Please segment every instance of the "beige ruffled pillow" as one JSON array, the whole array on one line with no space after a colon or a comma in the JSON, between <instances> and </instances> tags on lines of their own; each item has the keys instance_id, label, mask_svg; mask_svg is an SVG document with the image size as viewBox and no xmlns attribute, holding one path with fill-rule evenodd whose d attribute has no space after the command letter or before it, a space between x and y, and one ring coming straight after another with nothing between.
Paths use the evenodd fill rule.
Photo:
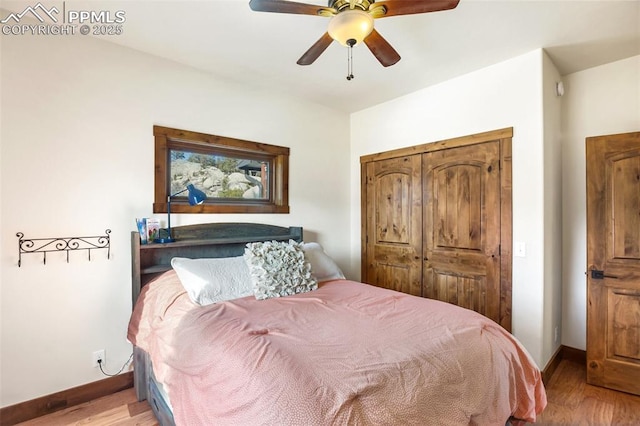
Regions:
<instances>
[{"instance_id":1,"label":"beige ruffled pillow","mask_svg":"<svg viewBox=\"0 0 640 426\"><path fill-rule=\"evenodd\" d=\"M271 241L246 244L244 257L249 269L255 297L260 300L276 297L280 297L317 290L317 280L312 276L310 264L306 260L304 251L301 244L291 240L287 242Z\"/></svg>"}]
</instances>

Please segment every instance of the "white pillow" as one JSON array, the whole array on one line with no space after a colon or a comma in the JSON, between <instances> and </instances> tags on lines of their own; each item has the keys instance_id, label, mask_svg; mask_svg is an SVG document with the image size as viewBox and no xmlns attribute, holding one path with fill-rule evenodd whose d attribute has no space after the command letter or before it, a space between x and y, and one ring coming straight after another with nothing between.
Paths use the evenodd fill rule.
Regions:
<instances>
[{"instance_id":1,"label":"white pillow","mask_svg":"<svg viewBox=\"0 0 640 426\"><path fill-rule=\"evenodd\" d=\"M296 294L311 291L317 289L317 282L311 274L311 268L305 257L301 244L291 240L287 242L269 241L265 242L251 243L246 244L244 257L249 268L255 297L259 300Z\"/></svg>"},{"instance_id":2,"label":"white pillow","mask_svg":"<svg viewBox=\"0 0 640 426\"><path fill-rule=\"evenodd\" d=\"M227 258L207 258L193 259L176 257L171 260L171 264L192 301L197 304L204 306L218 302L244 297L253 294L249 270L242 256Z\"/></svg>"},{"instance_id":3,"label":"white pillow","mask_svg":"<svg viewBox=\"0 0 640 426\"><path fill-rule=\"evenodd\" d=\"M316 242L311 242L309 243L303 243L302 247L305 253L305 257L311 266L311 274L317 281L319 283L326 281L338 279L345 279L345 276L333 259L327 255L320 244Z\"/></svg>"}]
</instances>

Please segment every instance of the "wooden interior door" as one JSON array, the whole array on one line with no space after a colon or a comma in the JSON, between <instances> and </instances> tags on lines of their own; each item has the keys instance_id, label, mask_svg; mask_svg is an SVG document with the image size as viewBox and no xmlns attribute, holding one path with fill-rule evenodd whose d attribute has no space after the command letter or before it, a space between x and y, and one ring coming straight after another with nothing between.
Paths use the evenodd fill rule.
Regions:
<instances>
[{"instance_id":1,"label":"wooden interior door","mask_svg":"<svg viewBox=\"0 0 640 426\"><path fill-rule=\"evenodd\" d=\"M586 138L587 203L587 289L588 297L587 320L587 383L610 388L640 395L640 133L625 134Z\"/></svg>"},{"instance_id":2,"label":"wooden interior door","mask_svg":"<svg viewBox=\"0 0 640 426\"><path fill-rule=\"evenodd\" d=\"M474 310L500 323L501 281L501 255L500 251L501 231L500 141L492 141L484 143L430 152L423 155L424 245L423 296L448 302Z\"/></svg>"},{"instance_id":3,"label":"wooden interior door","mask_svg":"<svg viewBox=\"0 0 640 426\"><path fill-rule=\"evenodd\" d=\"M362 245L364 248L362 274L362 281L371 284L419 296L421 295L422 219L421 156L418 154L366 163L363 177L365 193L362 209L365 226Z\"/></svg>"}]
</instances>

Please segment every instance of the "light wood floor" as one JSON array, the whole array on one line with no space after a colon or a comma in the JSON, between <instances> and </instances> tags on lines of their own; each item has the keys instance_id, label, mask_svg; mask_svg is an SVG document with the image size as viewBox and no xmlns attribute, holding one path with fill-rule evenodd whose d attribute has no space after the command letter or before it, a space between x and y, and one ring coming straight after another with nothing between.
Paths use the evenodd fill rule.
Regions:
<instances>
[{"instance_id":1,"label":"light wood floor","mask_svg":"<svg viewBox=\"0 0 640 426\"><path fill-rule=\"evenodd\" d=\"M535 425L591 425L598 426L617 425L640 425L640 397L588 385L585 380L586 372L584 365L568 360L563 360L547 385L548 406L539 418ZM158 424L146 402L137 402L133 388L30 421L20 424L32 426L83 425L129 425L154 426Z\"/></svg>"},{"instance_id":2,"label":"light wood floor","mask_svg":"<svg viewBox=\"0 0 640 426\"><path fill-rule=\"evenodd\" d=\"M41 426L86 425L106 426L107 425L122 425L157 426L158 424L147 401L137 402L134 388L126 390L101 398L44 416L20 424L18 425Z\"/></svg>"},{"instance_id":3,"label":"light wood floor","mask_svg":"<svg viewBox=\"0 0 640 426\"><path fill-rule=\"evenodd\" d=\"M544 425L592 425L596 426L615 425L640 425L640 396L628 394L586 384L586 365L570 360L562 360L558 368L554 373L546 387L548 404L536 423Z\"/></svg>"}]
</instances>

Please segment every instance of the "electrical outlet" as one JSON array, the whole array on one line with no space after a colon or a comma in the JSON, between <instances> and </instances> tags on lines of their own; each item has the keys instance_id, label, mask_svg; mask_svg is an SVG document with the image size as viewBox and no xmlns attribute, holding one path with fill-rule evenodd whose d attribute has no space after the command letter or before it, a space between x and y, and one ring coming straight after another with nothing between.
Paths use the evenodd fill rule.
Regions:
<instances>
[{"instance_id":1,"label":"electrical outlet","mask_svg":"<svg viewBox=\"0 0 640 426\"><path fill-rule=\"evenodd\" d=\"M100 365L98 362L100 360L103 367L106 363L105 352L104 348L100 350L94 351L92 354L92 366L96 368Z\"/></svg>"},{"instance_id":2,"label":"electrical outlet","mask_svg":"<svg viewBox=\"0 0 640 426\"><path fill-rule=\"evenodd\" d=\"M558 341L559 334L558 332L558 328L556 325L554 332L554 343L557 343Z\"/></svg>"}]
</instances>

